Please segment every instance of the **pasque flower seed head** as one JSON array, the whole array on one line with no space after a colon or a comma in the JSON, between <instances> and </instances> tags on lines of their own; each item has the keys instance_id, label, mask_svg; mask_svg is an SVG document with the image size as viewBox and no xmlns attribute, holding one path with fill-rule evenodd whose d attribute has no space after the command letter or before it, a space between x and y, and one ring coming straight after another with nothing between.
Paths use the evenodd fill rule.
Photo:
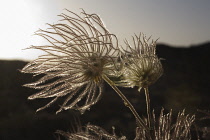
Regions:
<instances>
[{"instance_id":1,"label":"pasque flower seed head","mask_svg":"<svg viewBox=\"0 0 210 140\"><path fill-rule=\"evenodd\" d=\"M159 58L157 56L155 52L156 50L156 41L151 40L151 43L149 42L150 38L147 39L144 35L145 34L141 34L138 36L133 37L133 42L134 46L131 46L127 40L125 41L126 47L123 51L122 56L122 62L124 65L122 72L123 79L117 84L120 86L128 87L132 87L136 86L140 88L139 89L147 87L156 82L163 72L162 65Z\"/></svg>"},{"instance_id":2,"label":"pasque flower seed head","mask_svg":"<svg viewBox=\"0 0 210 140\"><path fill-rule=\"evenodd\" d=\"M49 45L37 46L33 46L30 48L38 49L46 52L48 54L42 56L26 65L21 71L25 73L31 73L35 75L44 75L37 82L24 85L31 88L40 89L40 92L30 96L29 99L44 98L54 98L52 101L43 107L39 108L37 111L44 109L49 106L61 97L67 97L57 112L57 113L65 109L75 109L83 112L88 109L100 99L102 92L103 84L102 75L104 74L108 76L115 72L115 59L118 55L119 51L117 43L117 39L114 35L109 33L99 16L95 14L88 14L83 11L80 16L72 12L67 10L71 16L64 14L59 15L63 18L60 23L54 24L47 24L51 27L47 30L39 30L36 34L46 39L49 43Z\"/></svg>"}]
</instances>

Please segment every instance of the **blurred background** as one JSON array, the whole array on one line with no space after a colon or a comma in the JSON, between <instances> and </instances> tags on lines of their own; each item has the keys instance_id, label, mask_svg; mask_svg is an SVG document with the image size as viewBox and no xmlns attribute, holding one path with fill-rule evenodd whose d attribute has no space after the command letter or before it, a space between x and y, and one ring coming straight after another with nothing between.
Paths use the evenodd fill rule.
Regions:
<instances>
[{"instance_id":1,"label":"blurred background","mask_svg":"<svg viewBox=\"0 0 210 140\"><path fill-rule=\"evenodd\" d=\"M161 108L165 108L166 113L172 108L175 115L181 110L185 109L188 114L197 114L198 126L207 125L209 131L209 125L204 121L199 121L199 118L206 115L196 111L199 109L204 111L210 110L210 89L209 84L210 60L210 15L210 1L206 0L199 1L193 0L178 0L174 1L170 0L155 0L157 1L143 0L139 1L135 0L130 1L122 0L108 0L104 1L100 0L93 0L89 1L83 0L20 0L16 1L8 0L0 3L0 31L1 47L0 55L0 140L6 140L19 139L23 140L50 139L55 139L59 136L54 132L57 130L70 131L79 119L82 125L89 123L101 126L111 133L113 125L116 127L116 131L118 135L125 135L131 139L134 137L135 121L127 108L123 106L121 99L116 95L113 90L106 85L103 97L98 103L82 116L78 112L72 111L64 111L56 116L55 111L59 107L59 102L52 107L41 112L35 113L36 109L50 101L46 99L42 100L27 101L27 97L37 91L23 87L22 85L36 80L36 77L18 72L27 62L38 57L42 52L35 50L22 50L32 45L40 45L46 43L43 39L32 34L40 28L45 29L49 27L45 23L57 23L60 18L56 16L62 13L66 13L65 8L79 14L82 8L88 13L95 13L100 15L109 31L117 35L120 44L122 45L125 38L130 40L132 35L142 32L154 39L159 38L157 49L157 53L160 58L163 58L162 62L164 69L164 74L155 84L150 87L151 105L158 115ZM139 93L135 89L121 89L134 105L139 113L145 116L146 109L144 93Z\"/></svg>"}]
</instances>

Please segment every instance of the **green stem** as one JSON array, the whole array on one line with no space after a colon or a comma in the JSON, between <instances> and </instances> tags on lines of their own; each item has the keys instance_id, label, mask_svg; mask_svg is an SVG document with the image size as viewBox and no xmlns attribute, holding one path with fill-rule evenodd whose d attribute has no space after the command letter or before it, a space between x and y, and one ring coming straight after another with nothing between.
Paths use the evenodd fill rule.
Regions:
<instances>
[{"instance_id":1,"label":"green stem","mask_svg":"<svg viewBox=\"0 0 210 140\"><path fill-rule=\"evenodd\" d=\"M147 112L147 119L149 128L151 128L151 118L150 105L150 100L148 87L146 88L144 88L146 100Z\"/></svg>"},{"instance_id":2,"label":"green stem","mask_svg":"<svg viewBox=\"0 0 210 140\"><path fill-rule=\"evenodd\" d=\"M124 102L125 106L129 108L135 117L138 124L142 126L144 128L146 129L144 130L149 130L149 128L147 127L145 123L140 117L132 105L128 100L123 94L114 84L106 75L103 75L103 79L112 87L121 98Z\"/></svg>"}]
</instances>

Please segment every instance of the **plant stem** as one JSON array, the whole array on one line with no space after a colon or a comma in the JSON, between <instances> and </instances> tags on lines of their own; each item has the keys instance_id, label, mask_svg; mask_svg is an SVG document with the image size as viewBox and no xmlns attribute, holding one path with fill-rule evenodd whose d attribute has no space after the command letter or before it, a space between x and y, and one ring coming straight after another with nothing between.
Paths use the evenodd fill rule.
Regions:
<instances>
[{"instance_id":1,"label":"plant stem","mask_svg":"<svg viewBox=\"0 0 210 140\"><path fill-rule=\"evenodd\" d=\"M149 129L145 123L140 117L132 105L129 101L123 94L114 84L106 75L103 75L103 79L112 87L121 98L123 101L126 107L128 107L131 111L136 119L137 123L143 127L144 128L146 129L144 130L149 130Z\"/></svg>"},{"instance_id":2,"label":"plant stem","mask_svg":"<svg viewBox=\"0 0 210 140\"><path fill-rule=\"evenodd\" d=\"M150 100L148 87L147 87L145 88L144 88L146 100L147 112L147 119L149 128L151 128L151 118L150 105Z\"/></svg>"}]
</instances>

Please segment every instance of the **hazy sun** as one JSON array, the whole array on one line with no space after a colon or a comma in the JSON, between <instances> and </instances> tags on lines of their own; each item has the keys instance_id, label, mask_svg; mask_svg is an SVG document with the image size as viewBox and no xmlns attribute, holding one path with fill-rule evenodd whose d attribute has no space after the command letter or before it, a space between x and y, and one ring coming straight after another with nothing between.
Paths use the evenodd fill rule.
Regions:
<instances>
[{"instance_id":1,"label":"hazy sun","mask_svg":"<svg viewBox=\"0 0 210 140\"><path fill-rule=\"evenodd\" d=\"M33 11L33 6L29 1L19 0L18 1L12 0L9 0L2 2L0 6L0 20L1 18L0 27L0 38L1 42L0 47L0 59L4 58L13 59L18 59L22 57L22 55L28 55L25 53L23 53L22 49L28 47L31 43L30 41L32 37L32 34L38 29L37 25L38 15L34 12Z\"/></svg>"}]
</instances>

